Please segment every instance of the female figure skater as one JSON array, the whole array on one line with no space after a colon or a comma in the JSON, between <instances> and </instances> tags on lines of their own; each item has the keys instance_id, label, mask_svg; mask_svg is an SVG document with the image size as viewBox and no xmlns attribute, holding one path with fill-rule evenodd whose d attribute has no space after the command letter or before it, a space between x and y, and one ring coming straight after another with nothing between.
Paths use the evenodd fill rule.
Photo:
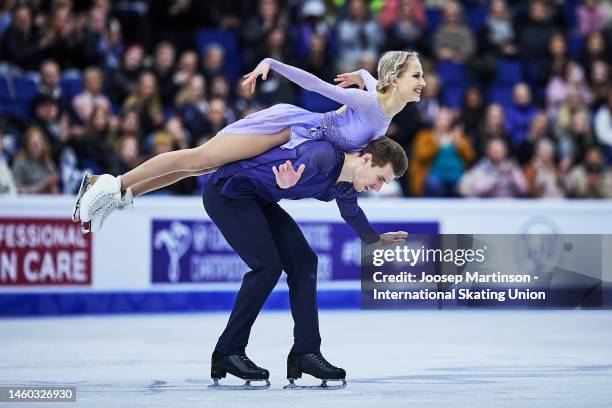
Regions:
<instances>
[{"instance_id":1,"label":"female figure skater","mask_svg":"<svg viewBox=\"0 0 612 408\"><path fill-rule=\"evenodd\" d=\"M103 220L115 209L130 206L133 197L166 186L186 177L201 175L227 163L255 156L277 146L290 149L308 140L327 140L343 151L350 152L359 151L370 141L385 135L392 118L403 109L407 103L420 100L420 94L425 85L422 68L417 53L404 51L389 51L382 56L378 65L378 82L365 70L337 75L335 80L339 86L332 85L307 72L269 58L264 59L252 72L244 76L243 86L250 87L250 91L254 93L257 78L266 79L270 68L307 90L316 92L344 105L339 110L323 113L314 113L289 104L278 104L250 115L227 126L209 141L199 147L169 152L154 157L121 176L114 177L107 174L97 177L84 176L76 201L73 213L73 221L80 221L84 234L90 231L90 222L94 213L104 210ZM358 85L360 89L352 88L344 89L351 85ZM364 85L369 91L363 91Z\"/></svg>"}]
</instances>

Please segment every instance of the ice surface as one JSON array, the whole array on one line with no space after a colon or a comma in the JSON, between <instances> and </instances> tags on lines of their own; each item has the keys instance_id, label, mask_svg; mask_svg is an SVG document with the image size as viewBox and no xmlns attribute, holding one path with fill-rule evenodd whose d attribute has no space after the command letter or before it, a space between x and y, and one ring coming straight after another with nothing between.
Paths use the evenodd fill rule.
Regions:
<instances>
[{"instance_id":1,"label":"ice surface","mask_svg":"<svg viewBox=\"0 0 612 408\"><path fill-rule=\"evenodd\" d=\"M291 345L292 324L289 312L269 312L261 314L253 329L247 353L257 364L270 369L272 388L260 391L231 391L209 390L210 356L217 338L226 323L228 313L165 315L8 319L0 320L0 386L76 385L77 403L53 404L49 406L84 407L351 407L612 407L612 313L608 311L468 311L404 311L400 312L356 311L321 311L322 351L330 362L345 368L348 374L348 388L335 391L285 391L285 359ZM307 377L302 383L317 384L317 380ZM0 403L4 406L27 407L23 404ZM237 379L229 377L232 383L242 383Z\"/></svg>"}]
</instances>

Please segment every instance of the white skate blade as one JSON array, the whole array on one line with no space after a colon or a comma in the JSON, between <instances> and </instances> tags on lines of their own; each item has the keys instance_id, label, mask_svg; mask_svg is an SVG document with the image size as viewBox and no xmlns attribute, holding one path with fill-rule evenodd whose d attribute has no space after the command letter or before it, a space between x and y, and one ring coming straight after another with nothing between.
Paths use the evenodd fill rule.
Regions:
<instances>
[{"instance_id":1,"label":"white skate blade","mask_svg":"<svg viewBox=\"0 0 612 408\"><path fill-rule=\"evenodd\" d=\"M269 380L262 380L258 379L250 380L246 380L245 384L241 385L230 385L220 384L219 379L215 378L213 380L213 384L208 386L209 389L226 390L260 390L267 389L271 386ZM265 381L265 385L251 385L251 381Z\"/></svg>"},{"instance_id":2,"label":"white skate blade","mask_svg":"<svg viewBox=\"0 0 612 408\"><path fill-rule=\"evenodd\" d=\"M322 383L319 385L308 386L300 385L295 384L295 379L289 379L289 384L283 387L283 389L296 390L333 390L342 389L347 387L347 383L345 379L322 379ZM328 385L327 382L329 381L341 381L341 384L333 385Z\"/></svg>"},{"instance_id":3,"label":"white skate blade","mask_svg":"<svg viewBox=\"0 0 612 408\"><path fill-rule=\"evenodd\" d=\"M80 222L80 205L82 197L87 190L91 184L90 182L91 176L86 172L83 177L76 197L72 215L72 222Z\"/></svg>"}]
</instances>

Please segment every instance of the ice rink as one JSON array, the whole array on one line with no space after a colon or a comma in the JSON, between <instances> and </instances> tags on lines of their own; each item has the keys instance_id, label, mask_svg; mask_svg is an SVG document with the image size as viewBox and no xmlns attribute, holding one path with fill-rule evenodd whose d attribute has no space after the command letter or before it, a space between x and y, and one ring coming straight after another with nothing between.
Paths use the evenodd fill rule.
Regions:
<instances>
[{"instance_id":1,"label":"ice rink","mask_svg":"<svg viewBox=\"0 0 612 408\"><path fill-rule=\"evenodd\" d=\"M466 311L406 311L400 312L322 311L320 316L324 355L333 363L347 369L348 386L345 390L323 391L285 391L285 359L291 345L292 324L289 312L266 312L261 314L253 329L247 354L257 363L271 371L271 389L259 391L224 391L208 389L211 351L227 319L228 313L199 314L7 319L0 320L0 386L75 385L78 403L53 404L49 406L118 407L341 407L608 407L612 407L612 313L608 311ZM35 406L39 404L0 403L1 406ZM317 380L308 377L303 383L317 384ZM232 383L242 383L237 379L229 377Z\"/></svg>"}]
</instances>

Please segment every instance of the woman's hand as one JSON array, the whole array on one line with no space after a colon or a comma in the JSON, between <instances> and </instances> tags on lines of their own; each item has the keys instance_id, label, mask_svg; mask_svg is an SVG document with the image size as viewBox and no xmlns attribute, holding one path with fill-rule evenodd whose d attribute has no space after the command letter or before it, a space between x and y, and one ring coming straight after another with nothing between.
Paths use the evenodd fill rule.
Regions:
<instances>
[{"instance_id":1,"label":"woman's hand","mask_svg":"<svg viewBox=\"0 0 612 408\"><path fill-rule=\"evenodd\" d=\"M358 71L354 71L354 72L338 74L334 80L335 82L339 82L337 85L343 88L353 85L357 85L360 89L364 89L365 85L364 81L362 80L361 76Z\"/></svg>"},{"instance_id":2,"label":"woman's hand","mask_svg":"<svg viewBox=\"0 0 612 408\"><path fill-rule=\"evenodd\" d=\"M305 168L304 164L300 165L297 171L294 170L291 163L288 159L284 164L280 165L278 169L274 165L272 169L275 175L276 181L278 185L281 189L287 189L296 185L300 178Z\"/></svg>"},{"instance_id":3,"label":"woman's hand","mask_svg":"<svg viewBox=\"0 0 612 408\"><path fill-rule=\"evenodd\" d=\"M261 75L263 80L266 80L270 68L269 64L265 62L261 62L251 73L244 75L244 79L241 86L250 87L250 94L254 93L256 85L257 78Z\"/></svg>"}]
</instances>

